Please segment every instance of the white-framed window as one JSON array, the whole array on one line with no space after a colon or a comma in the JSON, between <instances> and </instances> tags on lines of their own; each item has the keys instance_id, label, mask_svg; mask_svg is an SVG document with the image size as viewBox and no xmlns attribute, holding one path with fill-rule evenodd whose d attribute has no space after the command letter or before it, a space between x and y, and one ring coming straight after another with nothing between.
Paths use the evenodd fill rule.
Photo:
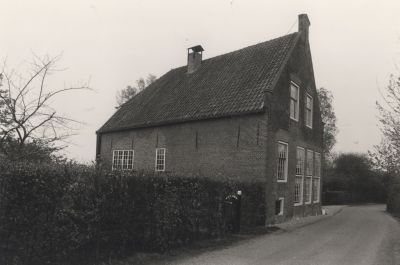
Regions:
<instances>
[{"instance_id":1,"label":"white-framed window","mask_svg":"<svg viewBox=\"0 0 400 265\"><path fill-rule=\"evenodd\" d=\"M313 97L308 94L306 94L306 98L305 111L306 111L305 116L305 123L307 127L312 128L313 124Z\"/></svg>"},{"instance_id":2,"label":"white-framed window","mask_svg":"<svg viewBox=\"0 0 400 265\"><path fill-rule=\"evenodd\" d=\"M296 121L300 120L299 119L299 86L293 82L291 82L290 87L290 118Z\"/></svg>"},{"instance_id":3,"label":"white-framed window","mask_svg":"<svg viewBox=\"0 0 400 265\"><path fill-rule=\"evenodd\" d=\"M134 150L113 150L113 154L112 167L113 170L132 170L133 168L134 154Z\"/></svg>"},{"instance_id":4,"label":"white-framed window","mask_svg":"<svg viewBox=\"0 0 400 265\"><path fill-rule=\"evenodd\" d=\"M155 168L155 171L165 171L165 159L166 149L164 148L156 148Z\"/></svg>"},{"instance_id":5,"label":"white-framed window","mask_svg":"<svg viewBox=\"0 0 400 265\"><path fill-rule=\"evenodd\" d=\"M283 215L284 211L284 197L279 197L275 202L275 214L280 216Z\"/></svg>"},{"instance_id":6,"label":"white-framed window","mask_svg":"<svg viewBox=\"0 0 400 265\"><path fill-rule=\"evenodd\" d=\"M320 187L321 169L321 154L316 152L315 153L315 158L314 165L315 169L314 169L313 188L313 201L314 203L318 203L320 200Z\"/></svg>"},{"instance_id":7,"label":"white-framed window","mask_svg":"<svg viewBox=\"0 0 400 265\"><path fill-rule=\"evenodd\" d=\"M284 142L279 141L277 144L277 181L280 182L285 182L287 181L288 169L288 144Z\"/></svg>"},{"instance_id":8,"label":"white-framed window","mask_svg":"<svg viewBox=\"0 0 400 265\"><path fill-rule=\"evenodd\" d=\"M295 206L302 205L303 201L303 186L304 178L305 158L305 149L300 147L297 147L296 160L296 174L295 178L294 199L294 204Z\"/></svg>"},{"instance_id":9,"label":"white-framed window","mask_svg":"<svg viewBox=\"0 0 400 265\"><path fill-rule=\"evenodd\" d=\"M304 196L305 204L309 204L311 203L312 195L312 177L310 176L306 176L304 180Z\"/></svg>"},{"instance_id":10,"label":"white-framed window","mask_svg":"<svg viewBox=\"0 0 400 265\"><path fill-rule=\"evenodd\" d=\"M306 171L306 175L308 176L312 176L313 174L313 151L311 150L307 150L307 156Z\"/></svg>"}]
</instances>

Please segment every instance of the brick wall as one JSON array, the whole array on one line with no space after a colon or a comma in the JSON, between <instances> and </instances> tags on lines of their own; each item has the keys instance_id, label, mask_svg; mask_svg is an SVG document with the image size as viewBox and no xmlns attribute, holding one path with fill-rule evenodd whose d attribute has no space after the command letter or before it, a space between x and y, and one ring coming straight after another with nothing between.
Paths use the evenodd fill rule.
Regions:
<instances>
[{"instance_id":1,"label":"brick wall","mask_svg":"<svg viewBox=\"0 0 400 265\"><path fill-rule=\"evenodd\" d=\"M166 171L188 175L197 174L210 177L217 176L235 177L265 181L267 125L266 114L250 114L249 115L218 119L183 123L158 127L137 129L130 131L102 134L101 139L101 146L100 153L103 166L111 168L112 150L125 149L134 149L134 170L154 170L155 164L155 148L166 148Z\"/></svg>"},{"instance_id":2,"label":"brick wall","mask_svg":"<svg viewBox=\"0 0 400 265\"><path fill-rule=\"evenodd\" d=\"M321 210L320 203L298 206L294 206L294 187L296 164L296 154L297 146L312 150L322 154L322 143L323 127L320 115L319 105L308 44L300 41L294 51L283 71L272 94L267 94L267 101L271 110L270 114L269 133L267 153L267 160L268 158L266 173L268 182L266 188L267 223L280 222L294 216L303 216L320 214ZM288 143L288 182L279 184L276 180L276 163L277 149L276 145L277 141L283 141ZM300 87L299 104L299 121L297 122L290 119L289 114L290 80L296 81ZM313 98L313 128L311 129L305 126L305 101L306 93L310 94ZM275 200L280 197L284 197L284 216L275 216Z\"/></svg>"}]
</instances>

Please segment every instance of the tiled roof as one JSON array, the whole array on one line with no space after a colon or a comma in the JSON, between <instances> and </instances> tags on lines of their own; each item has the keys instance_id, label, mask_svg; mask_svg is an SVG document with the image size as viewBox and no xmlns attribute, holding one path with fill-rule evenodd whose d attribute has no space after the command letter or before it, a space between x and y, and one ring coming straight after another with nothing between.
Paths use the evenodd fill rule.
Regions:
<instances>
[{"instance_id":1,"label":"tiled roof","mask_svg":"<svg viewBox=\"0 0 400 265\"><path fill-rule=\"evenodd\" d=\"M285 36L251 46L202 61L201 65L193 74L187 74L187 66L179 67L168 72L126 103L100 128L98 132L108 132L140 127L145 127L178 122L214 118L239 114L260 112L264 111L265 91L272 90L282 67L286 62L289 54L297 41L299 33L294 33Z\"/></svg>"}]
</instances>

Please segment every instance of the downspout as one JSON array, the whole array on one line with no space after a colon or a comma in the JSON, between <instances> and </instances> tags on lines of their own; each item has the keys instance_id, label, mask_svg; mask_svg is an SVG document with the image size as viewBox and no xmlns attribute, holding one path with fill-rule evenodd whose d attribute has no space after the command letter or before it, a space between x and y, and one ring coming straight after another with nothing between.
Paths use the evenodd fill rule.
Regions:
<instances>
[{"instance_id":1,"label":"downspout","mask_svg":"<svg viewBox=\"0 0 400 265\"><path fill-rule=\"evenodd\" d=\"M99 167L101 163L101 145L102 135L101 133L97 131L96 134L96 158L95 156L96 167Z\"/></svg>"}]
</instances>

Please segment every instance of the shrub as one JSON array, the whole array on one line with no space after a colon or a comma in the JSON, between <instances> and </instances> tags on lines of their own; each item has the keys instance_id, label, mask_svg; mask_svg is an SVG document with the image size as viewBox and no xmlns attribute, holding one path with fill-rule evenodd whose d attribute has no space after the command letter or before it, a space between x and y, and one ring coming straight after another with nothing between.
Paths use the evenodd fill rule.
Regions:
<instances>
[{"instance_id":1,"label":"shrub","mask_svg":"<svg viewBox=\"0 0 400 265\"><path fill-rule=\"evenodd\" d=\"M100 171L93 167L71 164L38 165L2 163L0 169L0 264L95 264L107 258L127 255L137 251L163 251L175 247L185 245L199 239L224 236L227 232L227 211L225 198L239 189L243 191L242 202L242 227L251 227L265 224L264 184L233 181L229 179L213 180L203 177L186 177L144 172Z\"/></svg>"}]
</instances>

